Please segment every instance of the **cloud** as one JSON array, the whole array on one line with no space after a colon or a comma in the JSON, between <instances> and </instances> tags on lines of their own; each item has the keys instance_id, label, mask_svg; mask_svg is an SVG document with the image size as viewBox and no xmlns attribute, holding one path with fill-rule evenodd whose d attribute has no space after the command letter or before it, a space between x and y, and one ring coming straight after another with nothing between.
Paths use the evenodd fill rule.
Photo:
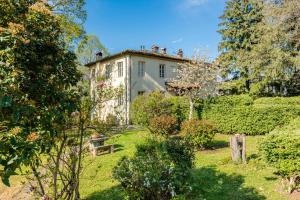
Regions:
<instances>
[{"instance_id":1,"label":"cloud","mask_svg":"<svg viewBox=\"0 0 300 200\"><path fill-rule=\"evenodd\" d=\"M179 38L177 39L172 41L173 44L179 43L183 41L183 38Z\"/></svg>"},{"instance_id":2,"label":"cloud","mask_svg":"<svg viewBox=\"0 0 300 200\"><path fill-rule=\"evenodd\" d=\"M200 6L206 3L207 2L209 1L207 0L183 0L183 2L182 6L185 8L191 8Z\"/></svg>"}]
</instances>

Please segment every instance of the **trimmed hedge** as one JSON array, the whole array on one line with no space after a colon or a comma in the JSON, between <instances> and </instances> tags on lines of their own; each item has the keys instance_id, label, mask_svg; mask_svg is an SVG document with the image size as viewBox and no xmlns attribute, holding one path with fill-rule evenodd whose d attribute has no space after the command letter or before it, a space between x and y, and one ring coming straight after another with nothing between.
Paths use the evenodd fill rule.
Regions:
<instances>
[{"instance_id":1,"label":"trimmed hedge","mask_svg":"<svg viewBox=\"0 0 300 200\"><path fill-rule=\"evenodd\" d=\"M232 134L237 133L251 135L260 135L268 133L278 126L281 126L288 123L300 114L300 97L274 98L262 98L254 100L253 98L247 95L237 95L233 96L222 96L211 100L204 104L204 111L201 117L207 119L215 124L217 131L221 133Z\"/></svg>"}]
</instances>

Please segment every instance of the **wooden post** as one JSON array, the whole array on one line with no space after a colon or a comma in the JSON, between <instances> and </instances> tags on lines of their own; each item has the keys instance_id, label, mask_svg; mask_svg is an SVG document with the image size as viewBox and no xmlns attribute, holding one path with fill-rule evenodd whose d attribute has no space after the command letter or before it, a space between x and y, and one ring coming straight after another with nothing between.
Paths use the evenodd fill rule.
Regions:
<instances>
[{"instance_id":1,"label":"wooden post","mask_svg":"<svg viewBox=\"0 0 300 200\"><path fill-rule=\"evenodd\" d=\"M230 138L231 156L233 161L238 163L242 161L245 165L246 163L246 139L245 135L243 135L237 134Z\"/></svg>"}]
</instances>

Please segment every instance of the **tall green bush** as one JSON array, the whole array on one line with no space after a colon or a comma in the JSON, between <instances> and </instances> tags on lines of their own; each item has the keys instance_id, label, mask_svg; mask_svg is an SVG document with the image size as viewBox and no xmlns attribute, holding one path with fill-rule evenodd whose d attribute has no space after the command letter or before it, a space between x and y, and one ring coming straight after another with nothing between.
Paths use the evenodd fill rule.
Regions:
<instances>
[{"instance_id":1,"label":"tall green bush","mask_svg":"<svg viewBox=\"0 0 300 200\"><path fill-rule=\"evenodd\" d=\"M193 166L194 154L192 147L183 140L172 138L162 142L154 141L152 140L145 144L137 146L137 150L135 154L132 158L124 157L119 161L118 165L113 169L113 177L119 181L130 199L153 200L167 200L186 195L190 190L190 186L191 170Z\"/></svg>"},{"instance_id":2,"label":"tall green bush","mask_svg":"<svg viewBox=\"0 0 300 200\"><path fill-rule=\"evenodd\" d=\"M268 133L278 126L281 126L290 122L294 118L300 114L300 107L299 101L300 97L286 98L265 98L254 100L250 96L244 95L234 96L224 96L213 99L205 104L204 112L202 113L202 117L214 123L218 132L222 133L231 134L237 133L251 135L260 135Z\"/></svg>"},{"instance_id":3,"label":"tall green bush","mask_svg":"<svg viewBox=\"0 0 300 200\"><path fill-rule=\"evenodd\" d=\"M145 126L149 126L150 119L163 115L170 115L176 118L178 124L187 119L189 106L188 100L186 97L168 96L159 92L154 92L139 96L132 102L130 110L130 117L133 124L137 124Z\"/></svg>"},{"instance_id":4,"label":"tall green bush","mask_svg":"<svg viewBox=\"0 0 300 200\"><path fill-rule=\"evenodd\" d=\"M163 116L158 116L151 119L148 127L151 133L155 134L156 135L167 136L171 134L175 133L177 126L177 121L175 117L166 115L161 115Z\"/></svg>"},{"instance_id":5,"label":"tall green bush","mask_svg":"<svg viewBox=\"0 0 300 200\"><path fill-rule=\"evenodd\" d=\"M297 179L299 181L300 175L300 117L298 117L289 125L283 128L276 130L269 134L264 139L260 145L260 151L264 157L267 163L276 168L279 175L283 178L287 180L286 182L288 187L288 192L291 193L298 185L299 187L299 182L297 183Z\"/></svg>"},{"instance_id":6,"label":"tall green bush","mask_svg":"<svg viewBox=\"0 0 300 200\"><path fill-rule=\"evenodd\" d=\"M198 149L202 149L206 148L210 146L214 136L215 136L215 130L213 125L209 122L204 120L199 120L193 119L191 120L185 121L182 125L180 134L188 139L194 147Z\"/></svg>"}]
</instances>

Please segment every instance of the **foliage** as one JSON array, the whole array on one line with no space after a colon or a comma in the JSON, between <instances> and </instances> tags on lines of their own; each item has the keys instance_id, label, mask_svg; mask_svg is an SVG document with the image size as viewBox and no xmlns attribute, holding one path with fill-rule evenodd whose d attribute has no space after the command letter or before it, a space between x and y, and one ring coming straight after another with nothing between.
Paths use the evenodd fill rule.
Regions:
<instances>
[{"instance_id":1,"label":"foliage","mask_svg":"<svg viewBox=\"0 0 300 200\"><path fill-rule=\"evenodd\" d=\"M174 117L177 119L178 129L180 128L180 124L188 118L189 113L188 108L189 110L189 102L188 97L184 96L166 96L158 92L149 93L141 96L136 97L136 99L132 102L130 110L131 119L134 124L138 124L142 125L147 126L149 125L149 121L154 117L165 115L169 115ZM195 108L196 106L199 104L195 104Z\"/></svg>"},{"instance_id":2,"label":"foliage","mask_svg":"<svg viewBox=\"0 0 300 200\"><path fill-rule=\"evenodd\" d=\"M130 117L133 123L136 124L147 126L149 125L149 120L156 116L167 115L171 113L171 102L167 101L164 94L163 94L159 92L153 92L143 95L141 95L135 98L130 107L131 107L130 113L131 117Z\"/></svg>"},{"instance_id":3,"label":"foliage","mask_svg":"<svg viewBox=\"0 0 300 200\"><path fill-rule=\"evenodd\" d=\"M300 117L296 118L289 126L284 127L284 129L279 129L274 131L266 136L260 145L260 150L266 161L269 164L277 169L277 173L282 177L288 179L288 192L292 192L295 188L299 186L299 181L297 184L297 180L300 176L300 147L299 149L300 143Z\"/></svg>"},{"instance_id":4,"label":"foliage","mask_svg":"<svg viewBox=\"0 0 300 200\"><path fill-rule=\"evenodd\" d=\"M189 119L193 118L193 112L195 101L199 99L205 99L216 94L217 76L218 66L207 62L207 58L203 58L198 55L196 55L192 61L183 63L179 65L177 69L177 73L176 77L170 80L169 86L169 90L173 91L178 95L183 95L189 97L190 108L189 109Z\"/></svg>"},{"instance_id":5,"label":"foliage","mask_svg":"<svg viewBox=\"0 0 300 200\"><path fill-rule=\"evenodd\" d=\"M299 26L294 26L300 22L300 4L298 0L285 1L285 0L280 1L240 0L230 0L227 4L224 14L221 18L222 20L220 32L223 38L219 46L222 52L218 60L220 65L224 70L224 76L227 80L222 87L224 91L228 90L234 93L248 93L261 96L292 96L299 95L300 88L299 81L299 76L300 72L299 65L299 53L300 43L299 37L300 31Z\"/></svg>"},{"instance_id":6,"label":"foliage","mask_svg":"<svg viewBox=\"0 0 300 200\"><path fill-rule=\"evenodd\" d=\"M189 190L190 186L189 182L190 178L190 173L193 166L194 153L192 147L183 140L173 138L162 142L153 141L149 141L145 144L137 146L137 150L132 158L124 157L120 160L118 164L114 169L113 174L116 179L121 182L122 186L125 190L130 199L145 199L150 200L167 199L171 199L180 195L185 195Z\"/></svg>"},{"instance_id":7,"label":"foliage","mask_svg":"<svg viewBox=\"0 0 300 200\"><path fill-rule=\"evenodd\" d=\"M108 55L108 51L101 43L97 36L93 35L86 35L82 41L79 44L77 48L76 52L78 59L79 63L81 63L81 65L84 65L90 62L92 62L96 60L96 52L97 54L100 50L103 54L103 56Z\"/></svg>"},{"instance_id":8,"label":"foliage","mask_svg":"<svg viewBox=\"0 0 300 200\"><path fill-rule=\"evenodd\" d=\"M55 15L59 16L60 20L60 24L62 28L65 42L68 46L68 47L72 48L77 44L75 44L80 38L84 37L85 32L84 30L83 23L85 22L87 14L85 8L85 0L48 0L47 2L51 8L51 9Z\"/></svg>"},{"instance_id":9,"label":"foliage","mask_svg":"<svg viewBox=\"0 0 300 200\"><path fill-rule=\"evenodd\" d=\"M198 148L196 149L201 149L205 148L210 147L211 144L216 132L215 131L214 126L209 122L205 120L201 120L191 119L193 120L185 121L182 125L180 134L190 140L194 147Z\"/></svg>"},{"instance_id":10,"label":"foliage","mask_svg":"<svg viewBox=\"0 0 300 200\"><path fill-rule=\"evenodd\" d=\"M162 115L160 116L155 117L151 119L150 120L149 125L148 129L149 127L150 132L156 135L160 135L167 136L171 134L175 133L176 130L178 126L177 121L177 120L175 117L167 115Z\"/></svg>"},{"instance_id":11,"label":"foliage","mask_svg":"<svg viewBox=\"0 0 300 200\"><path fill-rule=\"evenodd\" d=\"M206 103L204 107L204 112L202 113L202 117L209 120L215 124L217 131L221 133L232 134L238 133L242 134L253 135L259 135L268 133L278 126L281 126L288 123L299 114L300 110L299 103L291 104L291 101L295 102L299 102L299 97L289 98L275 98L273 102L273 98L268 98L258 99L254 101L252 98L246 95L240 96L224 96L213 99Z\"/></svg>"},{"instance_id":12,"label":"foliage","mask_svg":"<svg viewBox=\"0 0 300 200\"><path fill-rule=\"evenodd\" d=\"M168 96L167 99L171 104L171 115L175 117L177 120L178 125L180 126L181 123L187 119L188 119L189 113L189 98L185 96ZM196 102L195 107L199 106L198 105ZM194 117L196 117L196 113L195 112ZM178 128L180 128L179 126Z\"/></svg>"},{"instance_id":13,"label":"foliage","mask_svg":"<svg viewBox=\"0 0 300 200\"><path fill-rule=\"evenodd\" d=\"M300 23L300 17L299 13L300 9L300 3L296 0L292 0L288 1L268 1L264 3L264 19L260 26L262 30L263 34L261 42L254 46L249 59L252 60L251 67L254 74L261 76L259 82L255 81L255 86L253 93L260 93L264 95L270 93L273 95L299 95L300 87L298 83L299 81L299 58L300 41L299 39L300 31L299 27L294 25Z\"/></svg>"},{"instance_id":14,"label":"foliage","mask_svg":"<svg viewBox=\"0 0 300 200\"><path fill-rule=\"evenodd\" d=\"M250 91L250 81L251 79L249 63L247 61L250 52L255 44L259 43L261 36L261 31L257 27L262 20L263 17L262 12L262 5L253 0L230 0L226 2L226 7L223 14L220 18L221 20L219 33L221 34L222 40L219 45L219 49L221 53L218 59L218 62L221 67L223 72L222 74L225 79L230 79L230 82L226 82L222 89L229 89L238 93Z\"/></svg>"},{"instance_id":15,"label":"foliage","mask_svg":"<svg viewBox=\"0 0 300 200\"><path fill-rule=\"evenodd\" d=\"M1 175L3 181L7 184L9 176L13 173L23 164L35 168L40 162L39 158L40 154L49 152L55 142L55 138L63 129L62 125L66 120L65 116L68 116L77 109L78 95L69 88L75 86L80 77L79 73L76 69L75 54L65 48L66 44L63 39L62 28L60 25L60 17L53 14L50 6L40 1L21 1L18 3L9 3L9 1L2 1L0 5L6 8L1 8L0 29L0 100L1 104L0 109L1 128L0 141L1 151L0 158L4 171ZM12 130L14 134L10 134Z\"/></svg>"}]
</instances>

